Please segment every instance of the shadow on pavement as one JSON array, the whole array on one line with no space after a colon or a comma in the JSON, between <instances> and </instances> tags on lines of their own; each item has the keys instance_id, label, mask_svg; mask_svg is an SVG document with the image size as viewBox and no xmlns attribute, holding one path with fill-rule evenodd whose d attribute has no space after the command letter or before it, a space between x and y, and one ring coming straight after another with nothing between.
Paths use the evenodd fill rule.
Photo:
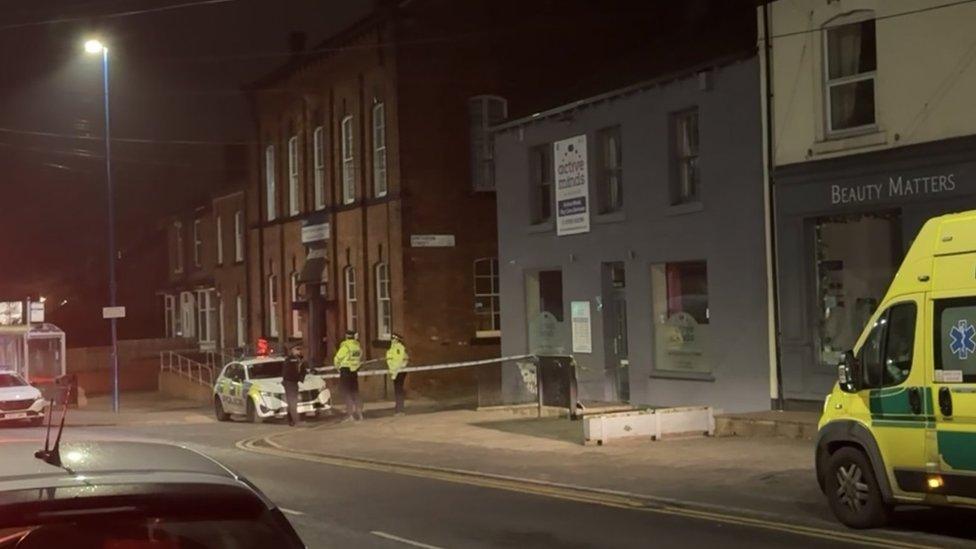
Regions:
<instances>
[{"instance_id":1,"label":"shadow on pavement","mask_svg":"<svg viewBox=\"0 0 976 549\"><path fill-rule=\"evenodd\" d=\"M578 421L572 421L566 418L550 417L548 418L517 418L509 420L477 422L471 424L474 426L514 434L537 437L547 439L582 444L583 440L582 423Z\"/></svg>"}]
</instances>

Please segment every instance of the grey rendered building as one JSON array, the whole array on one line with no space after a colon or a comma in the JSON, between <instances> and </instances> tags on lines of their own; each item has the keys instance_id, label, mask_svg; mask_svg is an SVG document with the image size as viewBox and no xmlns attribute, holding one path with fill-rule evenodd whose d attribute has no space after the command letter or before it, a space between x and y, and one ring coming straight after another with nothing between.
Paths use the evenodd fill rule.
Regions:
<instances>
[{"instance_id":1,"label":"grey rendered building","mask_svg":"<svg viewBox=\"0 0 976 549\"><path fill-rule=\"evenodd\" d=\"M495 160L499 230L499 281L503 357L525 353L574 355L579 365L580 396L582 400L617 401L656 405L711 405L729 412L770 408L770 341L758 61L751 55L726 59L679 74L604 94L499 126L495 133ZM518 402L529 394L517 365L503 368L503 399Z\"/></svg>"}]
</instances>

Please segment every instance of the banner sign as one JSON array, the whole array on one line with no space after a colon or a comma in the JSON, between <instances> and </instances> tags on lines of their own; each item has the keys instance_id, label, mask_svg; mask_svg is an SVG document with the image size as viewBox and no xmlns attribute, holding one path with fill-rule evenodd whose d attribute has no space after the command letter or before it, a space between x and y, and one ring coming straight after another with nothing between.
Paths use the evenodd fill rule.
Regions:
<instances>
[{"instance_id":1,"label":"banner sign","mask_svg":"<svg viewBox=\"0 0 976 549\"><path fill-rule=\"evenodd\" d=\"M559 141L554 143L555 198L557 214L557 235L562 236L589 232L590 228L586 134Z\"/></svg>"}]
</instances>

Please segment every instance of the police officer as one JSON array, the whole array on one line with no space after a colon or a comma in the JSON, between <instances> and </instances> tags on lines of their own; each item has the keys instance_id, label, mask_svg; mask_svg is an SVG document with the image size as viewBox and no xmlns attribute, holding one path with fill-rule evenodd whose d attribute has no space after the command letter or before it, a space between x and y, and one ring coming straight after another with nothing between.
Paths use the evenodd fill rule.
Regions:
<instances>
[{"instance_id":1,"label":"police officer","mask_svg":"<svg viewBox=\"0 0 976 549\"><path fill-rule=\"evenodd\" d=\"M399 371L408 366L409 358L401 336L397 333L393 333L391 339L391 343L386 355L386 360L390 376L393 380L395 396L395 415L400 416L404 415L405 386L404 388L406 373Z\"/></svg>"},{"instance_id":2,"label":"police officer","mask_svg":"<svg viewBox=\"0 0 976 549\"><path fill-rule=\"evenodd\" d=\"M299 384L304 382L308 368L303 356L303 351L300 345L295 345L289 351L289 355L284 362L282 376L282 383L285 393L286 402L288 411L288 419L289 425L294 426L301 420L297 408L298 404Z\"/></svg>"},{"instance_id":3,"label":"police officer","mask_svg":"<svg viewBox=\"0 0 976 549\"><path fill-rule=\"evenodd\" d=\"M356 331L348 330L344 340L339 347L334 358L334 365L339 369L340 379L340 385L342 389L346 406L347 417L342 421L363 420L362 403L359 395L358 378L358 370L361 364L361 347L356 338Z\"/></svg>"}]
</instances>

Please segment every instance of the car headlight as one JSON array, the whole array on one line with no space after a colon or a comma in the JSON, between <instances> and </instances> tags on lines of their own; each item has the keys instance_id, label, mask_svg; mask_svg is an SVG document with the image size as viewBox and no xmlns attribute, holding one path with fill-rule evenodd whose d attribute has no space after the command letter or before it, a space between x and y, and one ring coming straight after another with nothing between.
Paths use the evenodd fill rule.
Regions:
<instances>
[{"instance_id":1,"label":"car headlight","mask_svg":"<svg viewBox=\"0 0 976 549\"><path fill-rule=\"evenodd\" d=\"M283 399L283 395L279 393L268 392L264 391L260 391L259 393L262 398L266 401L268 401L272 399L281 400Z\"/></svg>"}]
</instances>

